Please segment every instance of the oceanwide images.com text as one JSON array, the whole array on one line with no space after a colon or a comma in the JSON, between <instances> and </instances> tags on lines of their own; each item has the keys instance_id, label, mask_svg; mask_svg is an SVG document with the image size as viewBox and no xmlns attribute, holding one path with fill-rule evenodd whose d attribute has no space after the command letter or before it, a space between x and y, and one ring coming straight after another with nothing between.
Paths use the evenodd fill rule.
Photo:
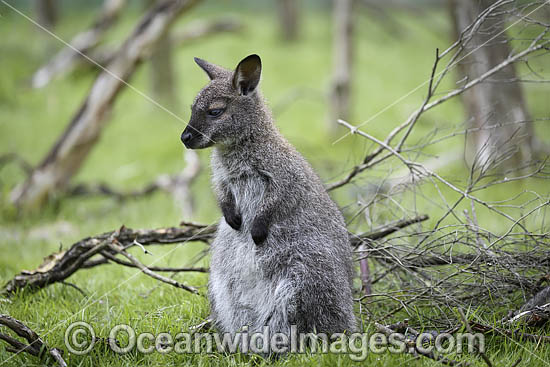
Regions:
<instances>
[{"instance_id":1,"label":"oceanwide images.com text","mask_svg":"<svg viewBox=\"0 0 550 367\"><path fill-rule=\"evenodd\" d=\"M297 353L348 354L353 361L363 361L369 353L407 353L412 349L424 354L435 352L442 354L483 352L485 348L484 334L474 334L466 333L450 334L442 333L435 336L429 333L424 333L411 340L401 333L393 333L389 335L381 333L352 333L346 334L338 333L330 335L322 333L299 333L295 325L291 326L290 334L284 333L270 333L269 327L265 326L260 332L250 332L247 327L234 334L222 333L181 332L177 333L164 332L156 333L144 332L138 333L129 325L119 324L110 329L107 341L108 347L117 353L124 354L136 351L144 354L159 353L197 354L204 353L249 353L260 354ZM97 337L93 328L89 323L80 321L70 324L65 333L65 344L69 352L79 355L84 355L90 352L98 340L105 340Z\"/></svg>"}]
</instances>

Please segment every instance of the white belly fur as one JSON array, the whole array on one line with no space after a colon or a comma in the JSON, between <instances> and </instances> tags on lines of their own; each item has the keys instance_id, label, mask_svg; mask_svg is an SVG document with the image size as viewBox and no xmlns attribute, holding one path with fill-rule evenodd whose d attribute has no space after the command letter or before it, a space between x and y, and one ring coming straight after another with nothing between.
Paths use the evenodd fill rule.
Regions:
<instances>
[{"instance_id":1,"label":"white belly fur","mask_svg":"<svg viewBox=\"0 0 550 367\"><path fill-rule=\"evenodd\" d=\"M251 237L250 228L263 195L265 186L260 177L251 177L246 180L239 180L239 185L230 185L233 194L238 208L242 216L242 225L240 230L236 231L227 224L224 218L221 219L216 237L211 246L210 296L214 298L215 312L221 325L226 331L235 332L241 329L244 325L248 325L250 330L261 327L273 312L281 296L277 290L284 288L265 279L257 257L256 246Z\"/></svg>"},{"instance_id":2,"label":"white belly fur","mask_svg":"<svg viewBox=\"0 0 550 367\"><path fill-rule=\"evenodd\" d=\"M272 312L276 304L276 293L273 288L274 285L266 280L258 263L255 250L255 245L249 233L238 232L233 229L222 219L216 239L212 245L211 273L210 284L211 297L213 297L219 322L225 331L235 332L247 324L252 331L262 325Z\"/></svg>"}]
</instances>

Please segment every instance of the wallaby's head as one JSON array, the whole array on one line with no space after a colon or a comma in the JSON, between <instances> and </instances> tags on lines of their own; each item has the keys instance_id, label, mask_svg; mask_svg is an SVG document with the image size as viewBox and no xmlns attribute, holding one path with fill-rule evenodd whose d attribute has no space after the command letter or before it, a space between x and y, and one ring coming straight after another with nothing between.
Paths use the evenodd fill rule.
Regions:
<instances>
[{"instance_id":1,"label":"wallaby's head","mask_svg":"<svg viewBox=\"0 0 550 367\"><path fill-rule=\"evenodd\" d=\"M180 137L186 148L199 149L209 147L215 144L228 145L235 143L261 126L253 126L264 122L259 114L263 111L263 101L257 90L261 73L261 58L254 54L243 59L236 67L234 72L195 57L195 62L204 70L210 79L209 84L200 91L194 101L190 121Z\"/></svg>"}]
</instances>

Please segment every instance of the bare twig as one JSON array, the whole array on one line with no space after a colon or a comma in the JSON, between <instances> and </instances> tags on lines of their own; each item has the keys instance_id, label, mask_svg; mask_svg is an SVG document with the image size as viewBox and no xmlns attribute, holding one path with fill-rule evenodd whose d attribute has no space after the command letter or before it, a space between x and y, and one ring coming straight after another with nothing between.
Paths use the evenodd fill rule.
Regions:
<instances>
[{"instance_id":1,"label":"bare twig","mask_svg":"<svg viewBox=\"0 0 550 367\"><path fill-rule=\"evenodd\" d=\"M461 308L458 308L458 312L462 321L462 322L467 330L470 334L473 334L472 328L471 328L469 323ZM489 367L493 367L493 364L483 351L478 348L478 346L475 346L477 352L482 358L487 365Z\"/></svg>"},{"instance_id":2,"label":"bare twig","mask_svg":"<svg viewBox=\"0 0 550 367\"><path fill-rule=\"evenodd\" d=\"M138 268L144 273L155 279L168 284L185 290L190 292L194 294L198 294L198 290L193 287L185 285L174 280L155 273L136 259L136 258L124 250L124 248L119 245L115 243L110 243L109 248L113 250L117 253L122 255L128 259L134 266Z\"/></svg>"},{"instance_id":3,"label":"bare twig","mask_svg":"<svg viewBox=\"0 0 550 367\"><path fill-rule=\"evenodd\" d=\"M29 344L23 343L8 335L0 333L0 339L9 344L12 348L5 348L9 351L17 354L24 352L40 358L47 355L54 360L59 367L66 367L67 365L62 356L63 355L63 351L56 348L49 348L34 331L20 321L10 316L4 314L0 314L0 324L8 328L14 332L20 337L26 339Z\"/></svg>"},{"instance_id":4,"label":"bare twig","mask_svg":"<svg viewBox=\"0 0 550 367\"><path fill-rule=\"evenodd\" d=\"M117 258L108 252L104 251L101 254L107 259L101 259L94 262L85 263L82 267L89 268L94 266L101 265L107 263L111 261L117 264L129 267L137 268L137 266L130 262L125 261ZM185 272L196 272L207 273L209 268L199 267L183 267L181 268L167 267L149 266L148 269L152 271L163 272L170 272L174 273Z\"/></svg>"},{"instance_id":5,"label":"bare twig","mask_svg":"<svg viewBox=\"0 0 550 367\"><path fill-rule=\"evenodd\" d=\"M459 95L482 82L509 65L521 60L526 56L545 49L550 45L550 41L546 41L541 43L535 44L515 54L511 55L504 61L488 70L477 78L468 82L464 86L454 89L431 103L423 103L421 107L412 113L407 120L390 132L384 141L375 138L365 133L354 126L340 119L339 123L349 128L352 134L359 134L377 143L380 147L370 154L365 157L362 164L355 166L347 176L339 181L329 185L326 189L331 190L339 188L349 183L355 176L382 160L372 161L385 149L398 158L406 165L406 160L400 156L398 149L393 149L390 145L391 141L403 130L418 120L421 114L445 102L450 99ZM400 148L403 144L404 140L399 143ZM427 94L431 96L432 92ZM430 89L432 88L430 81Z\"/></svg>"}]
</instances>

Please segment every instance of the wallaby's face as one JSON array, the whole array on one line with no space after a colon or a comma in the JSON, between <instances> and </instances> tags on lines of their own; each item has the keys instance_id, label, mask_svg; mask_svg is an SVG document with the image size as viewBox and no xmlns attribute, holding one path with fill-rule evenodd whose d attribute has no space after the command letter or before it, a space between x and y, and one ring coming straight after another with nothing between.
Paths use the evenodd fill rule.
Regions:
<instances>
[{"instance_id":1,"label":"wallaby's face","mask_svg":"<svg viewBox=\"0 0 550 367\"><path fill-rule=\"evenodd\" d=\"M210 83L200 91L193 103L190 121L181 136L181 140L188 149L200 149L209 147L215 144L229 145L235 142L247 132L250 128L249 124L253 123L249 117L258 107L261 102L257 95L256 90L260 79L261 69L261 61L258 55L250 55L241 61L234 72L228 70L195 57L196 63L206 72L210 79Z\"/></svg>"}]
</instances>

